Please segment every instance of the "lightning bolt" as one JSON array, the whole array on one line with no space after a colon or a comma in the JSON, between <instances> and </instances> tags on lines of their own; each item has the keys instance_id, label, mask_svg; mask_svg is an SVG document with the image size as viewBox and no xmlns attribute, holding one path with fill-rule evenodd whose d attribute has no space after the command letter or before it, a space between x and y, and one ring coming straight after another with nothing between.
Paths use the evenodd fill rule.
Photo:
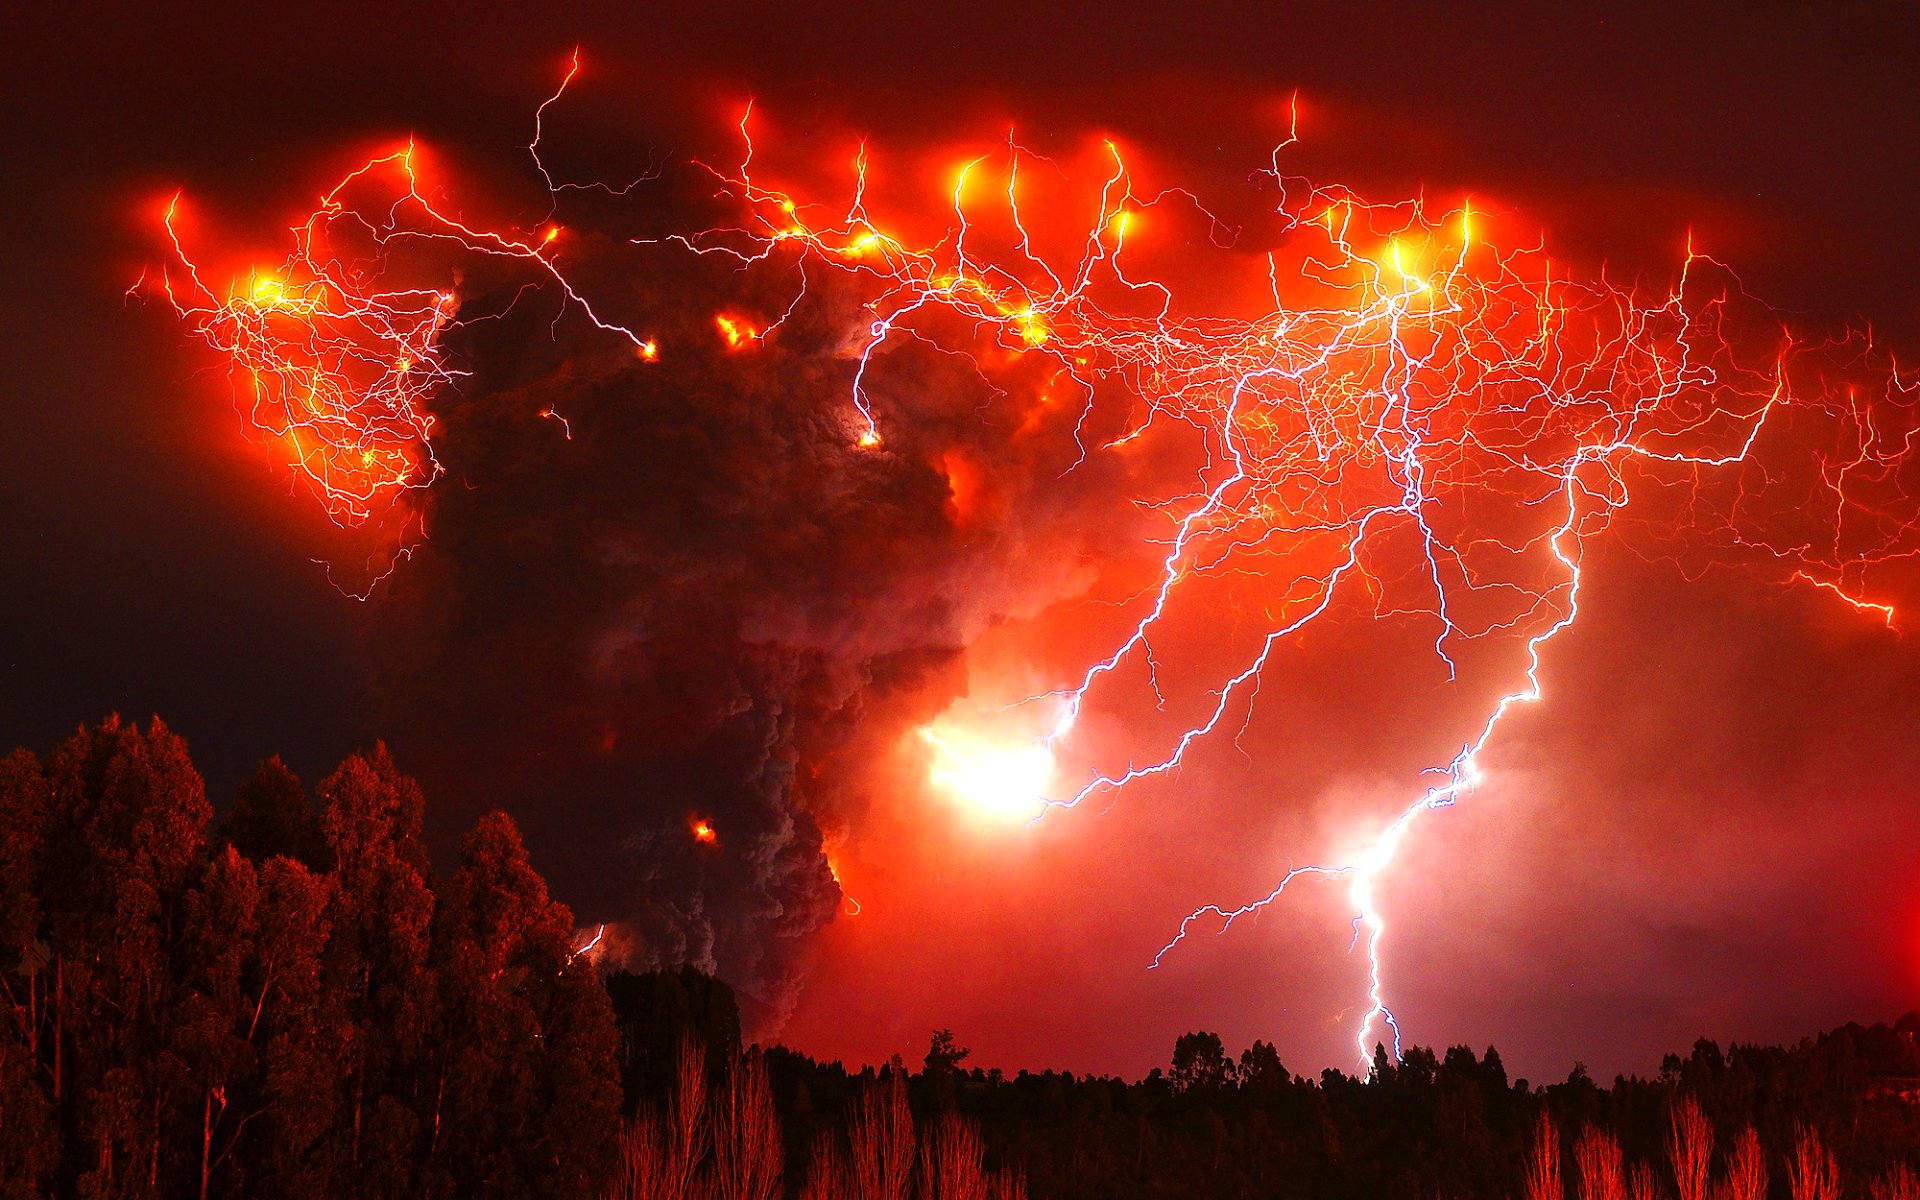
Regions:
<instances>
[{"instance_id":1,"label":"lightning bolt","mask_svg":"<svg viewBox=\"0 0 1920 1200\"><path fill-rule=\"evenodd\" d=\"M968 362L987 386L1018 404L1032 388L1009 382L1020 363L1043 363L1049 384L1077 396L1069 474L1097 455L1132 456L1150 444L1193 451L1197 467L1126 506L1155 524L1146 585L1125 601L1131 624L1109 649L1056 690L1008 701L1045 710L1031 742L1046 758L1085 753L1075 734L1087 709L1144 690L1156 712L1193 709L1162 748L1106 769L1087 765L1084 784L1043 801L1042 818L1180 771L1197 745L1246 728L1275 657L1306 632L1359 618L1427 623L1438 668L1456 683L1463 646L1510 643L1517 661L1467 740L1425 788L1341 861L1293 867L1252 902L1194 908L1150 962L1156 969L1198 929L1228 930L1307 879L1343 883L1369 1002L1355 1037L1363 1063L1377 1034L1401 1049L1385 966L1389 922L1377 894L1421 818L1470 797L1486 778L1481 759L1514 710L1541 702L1548 648L1580 619L1585 551L1604 535L1689 573L1736 567L1832 597L1895 628L1895 605L1876 598L1891 569L1920 555L1920 509L1914 498L1917 381L1860 334L1809 347L1747 311L1734 273L1689 244L1672 287L1646 292L1554 261L1541 241L1503 247L1485 205L1437 210L1422 197L1383 203L1286 175L1281 153L1299 137L1297 108L1261 179L1271 203L1257 317L1191 311L1137 262L1162 226L1229 248L1243 238L1184 188L1142 188L1113 140L1068 253L1048 253L1059 211L1032 212L1037 156L1014 137L959 163L939 199L945 233L920 243L891 232L868 205L868 147L857 149L845 203L816 203L756 179L751 104L739 114L739 165L699 165L738 212L737 223L659 239L679 251L800 280L781 312L715 312L712 335L742 354L770 345L823 277L853 285L865 300L848 378L847 452L881 453L888 422L911 420L875 387L900 344L931 346ZM562 193L598 185L559 182L540 155L547 116L582 70L576 51L558 88L537 107L528 153L552 203L529 227L496 231L455 216L427 181L414 143L350 171L293 230L295 250L275 271L249 273L223 292L205 282L177 227L178 199L163 219L173 264L149 281L208 344L229 357L253 425L280 442L330 514L347 525L372 521L439 476L428 400L459 377L439 349L460 308L450 282L388 281L363 265L481 255L511 261L589 323L657 362L662 347L572 282ZM1165 661L1163 628L1208 606L1203 588L1225 589L1264 619L1235 665L1194 692Z\"/></svg>"},{"instance_id":2,"label":"lightning bolt","mask_svg":"<svg viewBox=\"0 0 1920 1200\"><path fill-rule=\"evenodd\" d=\"M1914 435L1912 385L1892 363L1885 368L1888 405L1905 432L1891 448L1873 429L1874 407L1791 395L1785 349L1767 369L1742 367L1721 332L1726 295L1698 298L1689 290L1703 257L1689 245L1675 288L1647 304L1599 279L1584 285L1557 278L1542 249L1495 255L1491 281L1470 262L1475 215L1469 203L1435 223L1420 204L1372 206L1344 189L1307 188L1305 201L1280 206L1294 228L1321 225L1331 254L1304 267L1322 281L1359 269L1355 303L1341 310L1289 308L1273 263L1274 316L1251 324L1176 320L1168 287L1134 279L1120 265L1132 216L1182 192L1137 199L1116 148L1081 260L1063 271L1037 257L1015 193L1022 151L1010 138L1004 195L1016 258L995 261L971 254L965 193L985 158L963 163L950 198L955 224L941 246L913 252L869 226L863 146L854 203L842 220L813 229L796 221L760 235L733 230L686 238L689 248L759 263L778 246L876 278L882 287L853 384L863 447L879 439L865 384L883 347L928 309L965 318L1000 348L1051 355L1091 398L1095 378L1123 377L1151 409L1147 420L1103 448L1123 449L1163 415L1200 427L1214 446L1212 479L1179 512L1138 623L1071 688L1047 695L1059 708L1038 744L1050 752L1068 742L1093 691L1131 662L1144 661L1154 698L1164 708L1152 639L1187 580L1284 536L1338 542L1331 567L1294 578L1284 609L1241 668L1211 688L1212 701L1162 755L1094 775L1074 793L1043 801L1056 811L1182 768L1190 749L1245 712L1278 647L1330 614L1352 579L1365 578L1379 617L1412 611L1435 622L1434 652L1453 680L1452 644L1529 625L1518 684L1498 697L1477 730L1426 789L1342 862L1292 867L1268 893L1236 908L1212 903L1191 911L1150 962L1156 968L1203 922L1225 930L1274 903L1299 879L1344 880L1357 948L1364 948L1367 1005L1354 1038L1363 1065L1379 1032L1401 1053L1401 1025L1388 1002L1384 950L1389 925L1376 894L1420 818L1471 796L1484 777L1480 759L1512 711L1543 700L1542 663L1550 643L1579 620L1584 547L1628 509L1632 466L1699 484L1709 472L1734 477L1736 495L1720 527L1691 531L1791 568L1788 579L1814 585L1893 626L1893 605L1864 599L1829 576L1914 554L1915 513L1876 508L1870 521L1849 520L1863 499L1845 486L1849 470L1886 484L1906 469ZM1459 595L1479 590L1465 548L1437 530L1429 518L1461 484L1462 467L1545 484L1516 498L1519 512L1558 511L1557 521L1508 550L1543 550L1553 578L1526 588L1521 610L1471 629L1455 618ZM1821 490L1833 513L1826 554L1807 541L1774 540L1742 517L1755 479L1780 469L1757 454L1770 422L1790 406L1802 416L1841 417L1833 436L1853 453L1839 472L1823 461ZM1294 526L1271 519L1290 482L1334 488L1357 463L1379 470L1390 499ZM1426 601L1391 609L1365 564L1391 534L1411 528L1418 542L1416 571ZM1292 392L1305 437L1274 452L1248 430L1274 425L1272 387ZM1150 290L1159 302L1144 322L1101 308L1091 299L1101 270L1130 295ZM749 203L797 213L793 198L742 173L722 179ZM1451 437L1438 435L1448 409L1505 389L1520 395L1470 412ZM1475 427L1474 422L1563 423L1560 449L1537 429ZM1382 213L1401 222L1370 255L1358 247ZM1457 222L1458 240L1435 253L1436 233ZM1211 411L1191 402L1210 391L1225 398ZM1335 384L1315 393L1307 382L1319 371ZM1287 193L1276 150L1272 177Z\"/></svg>"}]
</instances>

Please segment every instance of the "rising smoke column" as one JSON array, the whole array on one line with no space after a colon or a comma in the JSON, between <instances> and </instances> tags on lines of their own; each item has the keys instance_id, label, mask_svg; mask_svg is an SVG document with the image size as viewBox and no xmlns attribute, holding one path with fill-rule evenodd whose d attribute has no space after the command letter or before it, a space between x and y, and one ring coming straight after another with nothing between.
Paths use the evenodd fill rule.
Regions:
<instances>
[{"instance_id":1,"label":"rising smoke column","mask_svg":"<svg viewBox=\"0 0 1920 1200\"><path fill-rule=\"evenodd\" d=\"M450 478L430 494L427 537L372 601L377 650L390 690L378 724L438 757L427 772L470 795L503 796L525 820L581 912L619 923L609 947L633 964L691 961L722 972L769 1018L783 1010L806 940L843 902L823 852L823 838L843 839L865 805L863 766L966 687L961 653L987 620L1029 607L1061 583L1021 566L1034 553L1017 518L984 525L958 511L941 460L969 449L1004 454L1014 432L1008 418L981 420L982 387L931 352L915 367L914 427L880 451L850 439L842 401L855 364L836 350L857 304L826 289L774 337L736 348L689 298L724 295L736 311L766 308L705 276L731 274L661 247L641 252L649 294L636 301L660 350L644 360L588 328L548 340L554 310L527 299L502 319L464 327L448 346L472 371L443 412L437 444ZM1008 510L1024 517L1035 505L1012 496Z\"/></svg>"},{"instance_id":2,"label":"rising smoke column","mask_svg":"<svg viewBox=\"0 0 1920 1200\"><path fill-rule=\"evenodd\" d=\"M954 173L944 232L913 239L869 214L859 162L848 198L824 207L757 180L750 142L738 168L676 167L652 194L655 229L623 237L602 207L496 234L425 199L410 157L396 157L398 202L354 208L336 191L318 215L378 248L353 260L306 237L288 269L219 298L193 275L174 300L244 373L252 412L345 520L372 520L381 495L428 529L377 615L397 721L531 813L594 896L576 907L625 921L640 960L714 964L776 1016L806 940L839 899L821 845L858 818L862 758L936 719L964 686L960 656L983 623L1079 593L1088 581L1054 565L1083 554L1147 567L1123 601L1131 626L1083 671L1041 694L1001 690L1066 786L1045 802L1066 809L1178 771L1190 746L1243 728L1275 648L1323 623L1388 620L1427 629L1439 670L1492 699L1484 722L1426 790L1361 837L1351 858L1289 873L1269 896L1196 910L1167 945L1260 909L1302 875L1345 885L1370 981L1358 1046L1389 1027L1376 882L1420 816L1472 794L1481 748L1513 707L1543 697L1543 654L1578 616L1584 554L1602 536L1695 571L1736 567L1783 586L1813 588L1889 622L1888 570L1914 553L1910 385L1864 358L1861 343L1801 349L1744 301L1728 271L1690 253L1671 284L1643 288L1570 272L1538 246L1501 249L1474 208L1378 203L1267 172L1271 227L1243 232L1228 265L1259 256L1259 302L1222 315L1183 308L1174 289L1133 270L1129 242L1170 226L1233 242L1183 191L1137 190L1117 150L1071 241L1034 233L1059 218L1021 203L1040 161L1009 141ZM1083 714L1144 697L1156 712L1115 762L1077 739ZM373 286L361 263L402 251L458 258L457 285ZM1171 628L1183 613L1256 612L1258 629L1189 662Z\"/></svg>"},{"instance_id":3,"label":"rising smoke column","mask_svg":"<svg viewBox=\"0 0 1920 1200\"><path fill-rule=\"evenodd\" d=\"M438 818L455 825L473 808L508 805L581 916L611 925L594 948L616 966L698 964L733 981L762 1030L775 1026L790 1003L810 934L847 906L826 855L871 801L867 768L967 688L962 651L987 622L1030 611L1082 583L1075 560L1116 553L1140 531L1072 515L1130 485L1109 467L1056 486L1057 464L1077 453L1072 409L1038 422L1008 398L1030 390L1013 363L997 392L970 366L922 346L874 402L902 409L901 432L882 447L863 445L844 401L861 364L847 341L864 297L848 281L823 279L797 308L788 275L757 279L663 239L641 245L594 229L622 215L619 198L594 192L565 224L548 216L507 232L476 232L411 145L353 172L297 230L294 256L213 293L176 235L180 260L160 286L230 359L242 408L337 520L368 535L370 567L334 566L342 589L365 595L378 678L371 723L432 786ZM710 173L684 164L646 185L651 219L677 230L750 216L734 198L714 198ZM952 482L964 464L981 464L963 497Z\"/></svg>"},{"instance_id":4,"label":"rising smoke column","mask_svg":"<svg viewBox=\"0 0 1920 1200\"><path fill-rule=\"evenodd\" d=\"M760 209L760 227L686 239L691 248L755 263L784 250L874 279L861 376L903 337L926 337L924 313L956 316L976 330L969 345L1048 358L1085 390L1090 414L1101 384L1118 380L1138 405L1135 427L1098 448L1121 452L1159 423L1194 433L1205 462L1191 490L1136 498L1169 514L1160 578L1133 606L1139 622L1073 685L1024 702L1052 711L1034 738L1049 751L1071 750L1076 719L1103 690L1130 690L1185 715L1112 766L1091 762L1087 782L1043 803L1065 809L1183 769L1192 745L1245 728L1274 652L1313 625L1357 618L1424 625L1449 682L1477 673L1498 680L1486 718L1424 791L1336 862L1291 868L1269 893L1237 906L1205 905L1184 919L1154 966L1200 925L1227 929L1305 877L1344 882L1367 967L1367 1004L1355 1041L1364 1063L1376 1031L1401 1039L1386 999L1377 885L1420 816L1470 796L1483 777L1479 756L1511 710L1543 699L1543 654L1578 619L1588 546L1605 535L1690 572L1739 568L1785 586L1815 588L1890 626L1895 609L1863 588L1920 552L1912 494L1915 386L1856 337L1804 351L1743 296L1731 271L1690 249L1670 287L1646 288L1569 275L1540 247L1507 251L1488 244L1469 205L1435 216L1422 201L1373 205L1344 189L1317 188L1269 171L1281 237L1266 253L1273 309L1253 319L1194 316L1122 262L1135 219L1183 193L1138 194L1117 149L1082 251L1062 262L1037 254L1015 185L1037 160L1010 142L992 188L968 186L981 158L957 172L947 235L916 250L878 229L864 206L864 173L844 216L809 225L811 208L739 171L725 185ZM1184 699L1165 684L1173 613L1262 606L1269 625ZM857 383L863 442L881 437ZM1002 227L1000 242L980 233L982 208Z\"/></svg>"}]
</instances>

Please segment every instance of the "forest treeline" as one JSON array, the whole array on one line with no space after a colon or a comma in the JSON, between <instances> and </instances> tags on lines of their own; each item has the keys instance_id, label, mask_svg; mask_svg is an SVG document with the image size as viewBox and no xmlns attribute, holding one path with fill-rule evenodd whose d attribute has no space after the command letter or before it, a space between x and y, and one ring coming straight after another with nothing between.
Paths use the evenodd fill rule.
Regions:
<instances>
[{"instance_id":1,"label":"forest treeline","mask_svg":"<svg viewBox=\"0 0 1920 1200\"><path fill-rule=\"evenodd\" d=\"M220 826L182 741L156 719L145 730L112 719L80 731L46 758L21 750L0 762L0 958L8 1018L0 1046L0 1193L11 1197L361 1197L593 1195L611 1171L620 1099L614 1019L592 964L574 954L572 918L530 866L515 825L500 813L484 817L462 840L456 869L437 880L421 838L422 794L381 749L349 758L317 785L317 813L299 782L275 759L261 766Z\"/></svg>"},{"instance_id":2,"label":"forest treeline","mask_svg":"<svg viewBox=\"0 0 1920 1200\"><path fill-rule=\"evenodd\" d=\"M1215 1197L1597 1200L1920 1200L1920 1014L1886 1025L1845 1027L1789 1047L1698 1045L1651 1077L1596 1083L1581 1069L1545 1087L1509 1077L1496 1051L1408 1049L1398 1062L1381 1051L1368 1074L1294 1075L1265 1041L1234 1055L1211 1033L1181 1036L1168 1067L1138 1079L974 1069L950 1032L935 1031L923 1059L852 1070L777 1047L744 1047L732 992L694 969L602 975L580 950L571 912L550 897L509 818L490 813L463 838L450 874L435 874L422 840L423 796L381 748L351 756L309 792L276 758L261 765L219 821L181 740L157 720L144 729L110 718L44 755L18 750L0 764L0 1197L576 1197L587 1200L977 1200Z\"/></svg>"}]
</instances>

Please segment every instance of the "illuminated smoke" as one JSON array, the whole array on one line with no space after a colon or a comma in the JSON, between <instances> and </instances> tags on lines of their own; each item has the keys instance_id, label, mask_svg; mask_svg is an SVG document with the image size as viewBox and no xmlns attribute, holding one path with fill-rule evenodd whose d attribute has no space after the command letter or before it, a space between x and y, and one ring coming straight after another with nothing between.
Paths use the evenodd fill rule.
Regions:
<instances>
[{"instance_id":1,"label":"illuminated smoke","mask_svg":"<svg viewBox=\"0 0 1920 1200\"><path fill-rule=\"evenodd\" d=\"M428 200L410 150L354 174L303 227L286 267L218 293L192 267L168 295L241 376L250 413L341 520L366 521L395 505L431 532L377 614L397 720L544 819L556 848L581 857L585 913L626 922L646 959L716 965L776 1015L801 969L804 941L840 904L822 833L858 819L864 755L887 743L924 742L938 787L1018 808L1032 788L1078 778L1035 807L1059 811L1176 772L1191 746L1244 729L1274 654L1320 624L1382 620L1424 627L1445 676L1490 681L1491 707L1433 785L1355 840L1350 857L1288 871L1269 895L1189 914L1155 963L1196 929L1229 927L1305 875L1345 886L1370 1000L1356 1045L1400 1034L1386 1001L1387 922L1376 888L1421 816L1470 796L1506 713L1545 697L1543 654L1577 618L1587 551L1604 536L1693 572L1736 567L1783 587L1816 589L1893 626L1893 569L1920 551L1911 489L1914 387L1855 342L1801 349L1742 298L1730 272L1690 250L1670 285L1647 288L1571 272L1537 244L1503 248L1476 207L1374 202L1267 171L1270 227L1245 231L1222 269L1256 261L1259 302L1228 313L1195 312L1132 264L1158 230L1225 244L1233 237L1183 190L1137 188L1117 148L1071 242L1032 232L1061 218L1022 207L1038 159L1011 142L954 170L943 233L909 239L870 212L862 150L848 197L827 207L758 180L749 140L739 167L674 169L659 190L679 229L630 240L551 221L503 234L462 223ZM939 720L961 688L960 654L986 622L1076 593L1056 551L1092 519L1110 557L1153 563L1119 640L1051 691L987 696L1026 721L994 742ZM464 262L462 287L395 286L349 267L338 236ZM1185 668L1173 627L1225 607L1258 619L1228 665ZM1110 765L1077 735L1090 710L1167 712L1173 732L1145 731ZM956 450L989 464L989 515L969 510ZM351 207L353 189L385 172L391 192L379 206ZM687 837L690 810L718 835Z\"/></svg>"}]
</instances>

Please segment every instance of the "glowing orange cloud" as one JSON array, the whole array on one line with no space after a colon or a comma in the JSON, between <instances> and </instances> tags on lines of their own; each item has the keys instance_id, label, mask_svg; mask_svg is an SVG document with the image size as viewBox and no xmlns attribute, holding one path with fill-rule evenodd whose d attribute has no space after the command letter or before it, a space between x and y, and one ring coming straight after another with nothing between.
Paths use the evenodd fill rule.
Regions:
<instances>
[{"instance_id":1,"label":"glowing orange cloud","mask_svg":"<svg viewBox=\"0 0 1920 1200\"><path fill-rule=\"evenodd\" d=\"M1276 649L1335 619L1409 622L1430 634L1434 664L1452 681L1463 650L1503 646L1504 675L1472 738L1426 788L1339 862L1294 869L1267 896L1194 910L1161 952L1273 903L1296 878L1340 881L1367 973L1357 1049L1399 1028L1386 1000L1387 923L1377 886L1424 817L1470 797L1484 777L1481 754L1514 709L1544 700L1551 643L1579 619L1593 546L1610 537L1694 571L1737 568L1774 583L1826 593L1892 626L1892 569L1920 557L1917 385L1858 340L1807 350L1761 320L1743 332L1732 273L1691 246L1665 286L1628 286L1554 259L1540 243L1501 246L1473 206L1369 200L1287 175L1278 147L1263 180L1273 215L1256 253L1258 302L1245 311L1195 311L1142 265L1156 240L1228 243L1235 234L1183 189L1143 187L1110 141L1071 240L1040 238L1073 214L1033 208L1024 175L1040 160L1013 140L960 166L940 200L950 217L937 237L910 239L869 209L864 146L844 203L812 203L755 177L748 114L738 168L708 168L740 221L666 239L689 253L799 281L787 311L761 328L724 309L712 321L729 350L762 344L807 297L807 281L830 276L860 293L864 307L849 334L846 445L872 449L911 408L879 409L874 383L903 343L930 344L963 358L989 379L1048 379L1034 405L1080 404L1078 459L1176 447L1197 467L1165 490L1124 497L1127 510L1157 514L1155 581L1130 602L1126 632L1044 696L1003 695L1044 717L1026 737L991 735L943 718L921 730L932 787L969 814L1009 825L1178 773L1191 746L1244 725ZM411 145L351 172L295 230L295 249L284 264L217 288L203 281L168 216L175 270L159 284L197 333L228 358L253 425L277 440L337 520L362 522L439 475L427 399L456 375L438 349L459 305L450 288L369 280L353 268L355 246L387 256L408 245L513 259L648 362L656 343L601 317L560 256L577 240L546 216L528 231L491 231L458 221L430 201ZM1172 612L1216 613L1223 597L1261 628L1230 665L1197 667L1175 696L1164 692L1159 657ZM1138 694L1184 721L1178 732L1064 779L1082 711ZM973 492L956 478L956 509L966 512Z\"/></svg>"}]
</instances>

